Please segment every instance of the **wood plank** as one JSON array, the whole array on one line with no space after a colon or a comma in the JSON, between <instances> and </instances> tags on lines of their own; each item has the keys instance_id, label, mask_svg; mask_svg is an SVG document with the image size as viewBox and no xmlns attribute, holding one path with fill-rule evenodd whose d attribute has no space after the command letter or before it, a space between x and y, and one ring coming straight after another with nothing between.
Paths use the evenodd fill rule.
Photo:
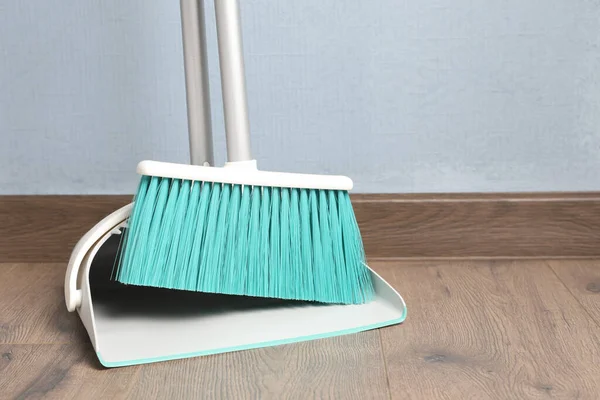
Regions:
<instances>
[{"instance_id":1,"label":"wood plank","mask_svg":"<svg viewBox=\"0 0 600 400\"><path fill-rule=\"evenodd\" d=\"M256 350L114 369L104 369L99 366L90 345L81 343L46 345L0 344L0 398L42 398L57 399L74 398L99 399L198 398L230 399L245 398L276 399L337 398L385 399L389 398L378 333L374 331L336 338Z\"/></svg>"},{"instance_id":2,"label":"wood plank","mask_svg":"<svg viewBox=\"0 0 600 400\"><path fill-rule=\"evenodd\" d=\"M91 348L88 343L89 352L86 356L85 362L80 363L79 368L83 369L84 374L81 379L81 383L75 394L74 399L121 399L125 400L134 399L131 393L139 383L138 377L140 372L144 367L142 366L131 366L126 368L110 369L105 369L99 365ZM192 379L195 377L179 377L180 382L186 379Z\"/></svg>"},{"instance_id":3,"label":"wood plank","mask_svg":"<svg viewBox=\"0 0 600 400\"><path fill-rule=\"evenodd\" d=\"M375 263L375 267L404 295L408 304L409 316L403 325L382 330L381 334L393 399L445 398L480 399L529 398L596 398L600 390L600 329L543 261L494 261L464 262L438 261L405 263Z\"/></svg>"},{"instance_id":4,"label":"wood plank","mask_svg":"<svg viewBox=\"0 0 600 400\"><path fill-rule=\"evenodd\" d=\"M81 385L83 375L81 369L76 367L82 360L82 356L75 345L2 345L0 347L0 392L3 398L25 399L32 398L48 398L53 399L72 398Z\"/></svg>"},{"instance_id":5,"label":"wood plank","mask_svg":"<svg viewBox=\"0 0 600 400\"><path fill-rule=\"evenodd\" d=\"M559 262L554 260L550 260L549 265L559 277L573 296L574 296L596 322L600 327L600 260L579 260L563 261Z\"/></svg>"},{"instance_id":6,"label":"wood plank","mask_svg":"<svg viewBox=\"0 0 600 400\"><path fill-rule=\"evenodd\" d=\"M21 399L37 398L52 399L127 399L133 383L136 382L138 372L140 367L135 367L110 370L102 370L98 363L94 359L95 355L89 346L83 343L71 343L51 345L0 344L0 398Z\"/></svg>"},{"instance_id":7,"label":"wood plank","mask_svg":"<svg viewBox=\"0 0 600 400\"><path fill-rule=\"evenodd\" d=\"M131 201L132 196L0 196L0 262L67 262L73 248L79 238L104 217Z\"/></svg>"},{"instance_id":8,"label":"wood plank","mask_svg":"<svg viewBox=\"0 0 600 400\"><path fill-rule=\"evenodd\" d=\"M551 193L475 194L428 194L352 195L353 203L362 232L367 255L371 258L434 258L579 257L600 257L600 193ZM133 196L0 196L0 262L66 262L76 241L101 218L129 202Z\"/></svg>"},{"instance_id":9,"label":"wood plank","mask_svg":"<svg viewBox=\"0 0 600 400\"><path fill-rule=\"evenodd\" d=\"M295 399L320 398L343 399L388 399L389 397L378 332L372 331L359 334L282 346L147 365L141 370L139 382L132 393L133 397L143 399L151 398L262 399Z\"/></svg>"},{"instance_id":10,"label":"wood plank","mask_svg":"<svg viewBox=\"0 0 600 400\"><path fill-rule=\"evenodd\" d=\"M67 312L64 300L64 291L63 287L66 268L65 264L0 264L0 343L22 343L33 344L64 343L85 340L87 334L76 314Z\"/></svg>"}]
</instances>

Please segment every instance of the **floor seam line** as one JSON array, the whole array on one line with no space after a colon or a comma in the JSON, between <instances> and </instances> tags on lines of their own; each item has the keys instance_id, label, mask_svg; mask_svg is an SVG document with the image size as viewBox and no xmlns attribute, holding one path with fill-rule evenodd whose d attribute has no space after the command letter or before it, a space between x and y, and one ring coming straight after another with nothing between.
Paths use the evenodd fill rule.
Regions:
<instances>
[{"instance_id":1,"label":"floor seam line","mask_svg":"<svg viewBox=\"0 0 600 400\"><path fill-rule=\"evenodd\" d=\"M388 368L387 363L386 354L385 356L384 346L382 338L381 330L378 330L379 343L380 347L380 353L382 358L384 369L386 380L387 389L388 395L388 399L392 400L392 391L390 381Z\"/></svg>"},{"instance_id":2,"label":"floor seam line","mask_svg":"<svg viewBox=\"0 0 600 400\"><path fill-rule=\"evenodd\" d=\"M556 272L552 266L551 267L550 263L546 262L546 266L550 269L555 276L567 291L574 299L577 303L594 323L596 325L600 328L600 321L597 321L593 315L589 312L587 308L572 291Z\"/></svg>"}]
</instances>

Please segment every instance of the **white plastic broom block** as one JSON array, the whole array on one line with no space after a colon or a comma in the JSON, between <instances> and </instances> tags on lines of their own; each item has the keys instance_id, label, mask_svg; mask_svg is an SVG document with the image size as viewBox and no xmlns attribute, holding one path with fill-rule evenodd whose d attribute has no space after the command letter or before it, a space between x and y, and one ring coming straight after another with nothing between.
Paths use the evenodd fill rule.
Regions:
<instances>
[{"instance_id":1,"label":"white plastic broom block","mask_svg":"<svg viewBox=\"0 0 600 400\"><path fill-rule=\"evenodd\" d=\"M232 184L289 188L301 188L323 190L339 190L350 191L353 186L352 180L344 176L322 175L287 173L261 171L257 169L255 160L249 161L228 163L223 167L212 167L150 161L143 161L138 164L137 171L141 175L197 181Z\"/></svg>"}]
</instances>

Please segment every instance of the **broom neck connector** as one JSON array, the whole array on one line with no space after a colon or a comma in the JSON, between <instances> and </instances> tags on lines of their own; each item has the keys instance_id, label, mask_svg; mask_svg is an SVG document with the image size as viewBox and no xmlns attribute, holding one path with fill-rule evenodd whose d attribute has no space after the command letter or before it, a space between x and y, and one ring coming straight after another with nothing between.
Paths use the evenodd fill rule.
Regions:
<instances>
[{"instance_id":1,"label":"broom neck connector","mask_svg":"<svg viewBox=\"0 0 600 400\"><path fill-rule=\"evenodd\" d=\"M226 162L224 166L226 168L234 168L246 170L250 171L254 171L258 169L257 166L257 161L255 160L248 160L248 161Z\"/></svg>"}]
</instances>

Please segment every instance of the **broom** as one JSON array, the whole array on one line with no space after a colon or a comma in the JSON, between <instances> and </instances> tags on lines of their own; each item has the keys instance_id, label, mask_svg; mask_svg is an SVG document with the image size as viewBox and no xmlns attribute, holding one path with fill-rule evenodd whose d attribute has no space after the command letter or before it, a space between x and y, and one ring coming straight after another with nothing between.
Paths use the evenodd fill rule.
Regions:
<instances>
[{"instance_id":1,"label":"broom","mask_svg":"<svg viewBox=\"0 0 600 400\"><path fill-rule=\"evenodd\" d=\"M182 1L186 85L192 162L199 165L187 165L148 161L141 162L136 169L142 176L116 265L115 277L120 283L192 291L346 304L360 304L370 301L375 296L370 274L366 265L362 241L348 192L353 184L348 177L298 174L259 171L250 153L250 140L238 0L215 0L219 54L226 130L228 162L221 168L212 167L212 139L207 138L210 128L205 52L200 43L204 38L202 8L186 10ZM204 68L204 74L196 75L198 68ZM200 24L192 22L199 16ZM189 38L195 31L196 39Z\"/></svg>"}]
</instances>

